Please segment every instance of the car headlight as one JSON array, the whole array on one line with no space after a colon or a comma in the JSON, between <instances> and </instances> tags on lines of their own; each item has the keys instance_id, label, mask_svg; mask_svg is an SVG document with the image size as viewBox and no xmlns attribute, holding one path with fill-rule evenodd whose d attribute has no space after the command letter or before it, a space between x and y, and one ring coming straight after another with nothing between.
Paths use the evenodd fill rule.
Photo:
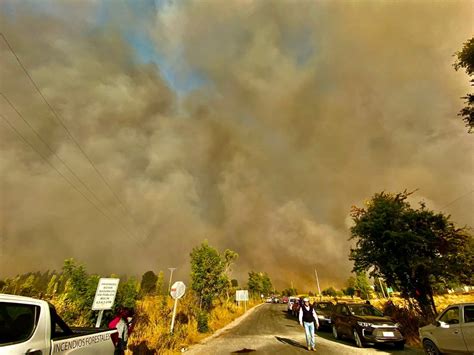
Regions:
<instances>
[{"instance_id":1,"label":"car headlight","mask_svg":"<svg viewBox=\"0 0 474 355\"><path fill-rule=\"evenodd\" d=\"M359 321L356 323L362 327L371 327L372 325L372 323Z\"/></svg>"}]
</instances>

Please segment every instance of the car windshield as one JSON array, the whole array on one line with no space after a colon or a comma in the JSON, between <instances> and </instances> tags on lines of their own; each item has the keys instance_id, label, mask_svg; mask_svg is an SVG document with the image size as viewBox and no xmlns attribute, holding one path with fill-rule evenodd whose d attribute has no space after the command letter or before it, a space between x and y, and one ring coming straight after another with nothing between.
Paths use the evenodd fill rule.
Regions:
<instances>
[{"instance_id":1,"label":"car windshield","mask_svg":"<svg viewBox=\"0 0 474 355\"><path fill-rule=\"evenodd\" d=\"M333 306L333 304L329 303L318 303L315 305L315 309L317 310L328 311L332 310Z\"/></svg>"},{"instance_id":2,"label":"car windshield","mask_svg":"<svg viewBox=\"0 0 474 355\"><path fill-rule=\"evenodd\" d=\"M362 316L377 316L382 317L383 313L378 310L374 307L369 305L349 305L350 310L353 315Z\"/></svg>"}]
</instances>

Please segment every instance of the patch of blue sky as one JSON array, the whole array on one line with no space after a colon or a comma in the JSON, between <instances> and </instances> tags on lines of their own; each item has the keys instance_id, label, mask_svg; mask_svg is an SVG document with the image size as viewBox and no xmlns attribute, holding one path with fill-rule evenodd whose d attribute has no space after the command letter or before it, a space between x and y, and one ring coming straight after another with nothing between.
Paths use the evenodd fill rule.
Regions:
<instances>
[{"instance_id":1,"label":"patch of blue sky","mask_svg":"<svg viewBox=\"0 0 474 355\"><path fill-rule=\"evenodd\" d=\"M153 63L158 67L162 76L168 84L178 95L183 96L190 92L199 88L208 82L205 76L201 73L185 66L185 61L177 60L172 59L179 57L177 53L170 55L160 52L153 40L150 38L147 32L148 23L151 25L155 18L157 12L172 4L171 0L126 0L122 5L137 21L135 25L121 26L121 30L125 40L133 49L136 55L136 59L141 63ZM97 13L97 19L98 25L103 25L107 22L112 20L114 3L116 4L115 0L104 0L100 3Z\"/></svg>"},{"instance_id":2,"label":"patch of blue sky","mask_svg":"<svg viewBox=\"0 0 474 355\"><path fill-rule=\"evenodd\" d=\"M316 48L314 47L313 34L309 29L298 29L298 31L284 31L283 33L281 45L282 50L293 58L294 62L299 66L305 66L309 61L316 53Z\"/></svg>"},{"instance_id":3,"label":"patch of blue sky","mask_svg":"<svg viewBox=\"0 0 474 355\"><path fill-rule=\"evenodd\" d=\"M124 34L126 40L134 50L136 54L136 58L142 63L152 63L157 65L163 77L171 88L179 95L183 96L207 84L208 82L207 78L201 73L186 67L184 61L176 61L172 60L172 56L168 56L158 51L154 42L144 33L138 33L129 31Z\"/></svg>"}]
</instances>

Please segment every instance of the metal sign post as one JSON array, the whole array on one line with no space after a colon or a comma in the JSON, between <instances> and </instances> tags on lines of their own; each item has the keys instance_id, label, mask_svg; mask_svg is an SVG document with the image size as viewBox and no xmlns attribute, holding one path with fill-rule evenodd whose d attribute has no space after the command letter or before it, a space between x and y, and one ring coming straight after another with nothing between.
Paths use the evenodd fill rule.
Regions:
<instances>
[{"instance_id":1,"label":"metal sign post","mask_svg":"<svg viewBox=\"0 0 474 355\"><path fill-rule=\"evenodd\" d=\"M92 310L98 310L99 312L97 320L95 327L99 328L101 323L104 311L111 309L114 303L118 287L119 281L121 280L114 278L100 278L96 291L92 307Z\"/></svg>"},{"instance_id":2,"label":"metal sign post","mask_svg":"<svg viewBox=\"0 0 474 355\"><path fill-rule=\"evenodd\" d=\"M182 298L183 297L185 293L186 287L184 283L180 281L176 281L171 287L170 293L171 297L175 300L173 308L172 320L170 330L170 334L174 333L173 332L175 321L177 307L178 299Z\"/></svg>"}]
</instances>

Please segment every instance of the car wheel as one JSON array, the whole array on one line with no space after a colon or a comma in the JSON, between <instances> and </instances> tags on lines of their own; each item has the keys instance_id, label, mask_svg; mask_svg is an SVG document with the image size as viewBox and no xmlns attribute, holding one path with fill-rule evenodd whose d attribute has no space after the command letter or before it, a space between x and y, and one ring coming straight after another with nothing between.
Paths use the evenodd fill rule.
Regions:
<instances>
[{"instance_id":1,"label":"car wheel","mask_svg":"<svg viewBox=\"0 0 474 355\"><path fill-rule=\"evenodd\" d=\"M439 355L441 354L438 348L437 347L431 340L425 339L423 342L423 347L427 355Z\"/></svg>"},{"instance_id":2,"label":"car wheel","mask_svg":"<svg viewBox=\"0 0 474 355\"><path fill-rule=\"evenodd\" d=\"M340 337L338 333L337 329L335 325L333 325L332 328L333 337L337 340L341 338Z\"/></svg>"},{"instance_id":3,"label":"car wheel","mask_svg":"<svg viewBox=\"0 0 474 355\"><path fill-rule=\"evenodd\" d=\"M353 331L353 337L356 343L357 347L362 348L364 347L364 344L361 339L357 331L356 330L355 328Z\"/></svg>"}]
</instances>

